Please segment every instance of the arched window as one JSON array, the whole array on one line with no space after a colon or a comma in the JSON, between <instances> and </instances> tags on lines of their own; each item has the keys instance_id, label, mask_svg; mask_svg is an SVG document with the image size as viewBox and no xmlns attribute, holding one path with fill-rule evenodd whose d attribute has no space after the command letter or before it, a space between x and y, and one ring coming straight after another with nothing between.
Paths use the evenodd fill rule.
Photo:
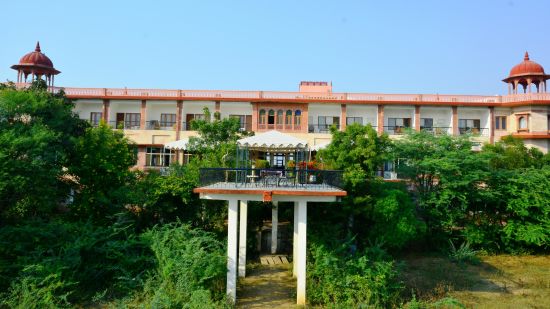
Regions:
<instances>
[{"instance_id":1,"label":"arched window","mask_svg":"<svg viewBox=\"0 0 550 309\"><path fill-rule=\"evenodd\" d=\"M518 126L520 130L526 130L527 128L527 120L525 116L521 116L518 121Z\"/></svg>"},{"instance_id":2,"label":"arched window","mask_svg":"<svg viewBox=\"0 0 550 309\"><path fill-rule=\"evenodd\" d=\"M263 109L261 109L259 113L259 124L265 124L266 122L266 111Z\"/></svg>"},{"instance_id":3,"label":"arched window","mask_svg":"<svg viewBox=\"0 0 550 309\"><path fill-rule=\"evenodd\" d=\"M291 110L287 110L286 113L285 121L285 125L289 126L292 125L292 112Z\"/></svg>"},{"instance_id":4,"label":"arched window","mask_svg":"<svg viewBox=\"0 0 550 309\"><path fill-rule=\"evenodd\" d=\"M269 110L268 115L268 125L272 125L275 124L275 114L274 110Z\"/></svg>"},{"instance_id":5,"label":"arched window","mask_svg":"<svg viewBox=\"0 0 550 309\"><path fill-rule=\"evenodd\" d=\"M301 110L296 110L295 113L295 118L294 123L297 127L298 126L301 124Z\"/></svg>"},{"instance_id":6,"label":"arched window","mask_svg":"<svg viewBox=\"0 0 550 309\"><path fill-rule=\"evenodd\" d=\"M283 110L278 110L277 113L277 123L278 125L282 125L283 123Z\"/></svg>"}]
</instances>

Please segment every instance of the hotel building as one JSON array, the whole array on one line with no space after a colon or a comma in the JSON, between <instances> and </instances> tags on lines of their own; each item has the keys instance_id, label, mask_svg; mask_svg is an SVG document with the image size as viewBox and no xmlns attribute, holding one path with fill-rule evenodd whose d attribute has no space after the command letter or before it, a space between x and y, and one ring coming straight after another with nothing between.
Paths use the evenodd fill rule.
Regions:
<instances>
[{"instance_id":1,"label":"hotel building","mask_svg":"<svg viewBox=\"0 0 550 309\"><path fill-rule=\"evenodd\" d=\"M399 138L405 129L424 130L435 134L470 135L477 144L492 143L509 134L523 139L527 146L537 148L546 153L550 148L550 95L547 91L547 81L550 75L545 74L543 67L530 59L526 52L523 61L512 68L508 77L502 80L508 85L508 94L495 96L473 95L353 93L333 92L331 83L301 81L298 91L283 92L267 91L134 89L120 88L83 88L63 87L67 96L75 102L75 113L95 126L102 120L116 128L124 130L125 135L138 145L138 168L146 169L166 166L177 157L163 148L166 143L187 138L198 134L191 130L190 123L195 119L203 119L205 106L213 113L218 112L222 118L234 117L240 120L242 130L257 132L276 130L308 141L309 146L326 144L331 138L329 130L332 125L343 131L350 123L371 124L380 134L386 133L393 138ZM54 76L60 73L38 45L34 51L23 56L18 64L11 67L17 71L17 84L23 84L43 77L54 90ZM185 160L187 154L177 153L178 160Z\"/></svg>"}]
</instances>

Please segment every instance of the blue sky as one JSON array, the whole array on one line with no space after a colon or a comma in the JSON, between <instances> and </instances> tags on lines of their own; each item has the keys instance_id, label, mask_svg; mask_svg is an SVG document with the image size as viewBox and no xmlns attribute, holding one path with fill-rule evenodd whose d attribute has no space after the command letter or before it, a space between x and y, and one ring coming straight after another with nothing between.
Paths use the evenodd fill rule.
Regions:
<instances>
[{"instance_id":1,"label":"blue sky","mask_svg":"<svg viewBox=\"0 0 550 309\"><path fill-rule=\"evenodd\" d=\"M550 69L550 1L539 0L433 1L204 1L41 1L28 0L3 2L0 12L0 25L4 30L0 53L0 80L15 79L17 73L9 68L24 54L33 50L37 39L60 73L56 79L56 85L80 87L118 87L141 88L268 90L296 91L300 80L333 81L333 91L350 92L472 94L504 94L508 90L501 79L505 78L512 66L522 61L524 51L529 51L531 58Z\"/></svg>"}]
</instances>

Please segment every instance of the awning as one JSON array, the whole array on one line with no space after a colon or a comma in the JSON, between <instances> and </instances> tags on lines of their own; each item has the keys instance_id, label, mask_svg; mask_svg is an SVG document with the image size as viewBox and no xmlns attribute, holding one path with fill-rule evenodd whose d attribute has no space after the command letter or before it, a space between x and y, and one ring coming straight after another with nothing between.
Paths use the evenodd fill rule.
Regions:
<instances>
[{"instance_id":1,"label":"awning","mask_svg":"<svg viewBox=\"0 0 550 309\"><path fill-rule=\"evenodd\" d=\"M186 150L189 142L189 139L187 138L183 138L183 139L176 141L170 142L164 145L164 148L174 150Z\"/></svg>"},{"instance_id":2,"label":"awning","mask_svg":"<svg viewBox=\"0 0 550 309\"><path fill-rule=\"evenodd\" d=\"M306 141L302 140L290 135L284 134L278 131L273 130L263 133L257 134L257 135L241 139L236 142L239 147L246 147L250 150L275 151L293 151L297 149L306 149L308 146Z\"/></svg>"}]
</instances>

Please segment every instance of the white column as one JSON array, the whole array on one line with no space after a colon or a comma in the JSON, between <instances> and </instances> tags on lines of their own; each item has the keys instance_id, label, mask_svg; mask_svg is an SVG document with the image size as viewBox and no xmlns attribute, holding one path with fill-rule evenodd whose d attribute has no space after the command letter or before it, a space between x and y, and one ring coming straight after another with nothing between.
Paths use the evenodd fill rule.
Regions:
<instances>
[{"instance_id":1,"label":"white column","mask_svg":"<svg viewBox=\"0 0 550 309\"><path fill-rule=\"evenodd\" d=\"M273 206L272 211L272 223L271 244L271 252L272 254L276 254L277 250L278 238L278 203L276 202L272 202Z\"/></svg>"},{"instance_id":2,"label":"white column","mask_svg":"<svg viewBox=\"0 0 550 309\"><path fill-rule=\"evenodd\" d=\"M239 240L238 263L238 277L245 277L246 273L246 253L247 245L246 247L247 241L247 201L240 201L240 211L239 216L240 214L239 225Z\"/></svg>"},{"instance_id":3,"label":"white column","mask_svg":"<svg viewBox=\"0 0 550 309\"><path fill-rule=\"evenodd\" d=\"M297 251L298 245L298 215L299 211L298 202L294 202L294 219L293 226L294 224L293 233L293 277L297 277L297 269L296 264L297 266L298 253L298 249Z\"/></svg>"},{"instance_id":4,"label":"white column","mask_svg":"<svg viewBox=\"0 0 550 309\"><path fill-rule=\"evenodd\" d=\"M306 305L306 262L307 250L306 252L307 244L307 201L303 200L299 200L298 223L298 248L297 271L297 305Z\"/></svg>"},{"instance_id":5,"label":"white column","mask_svg":"<svg viewBox=\"0 0 550 309\"><path fill-rule=\"evenodd\" d=\"M227 246L228 250L227 255L228 255L227 264L227 294L230 302L236 302L237 261L237 231L238 209L238 200L233 199L228 201L228 239Z\"/></svg>"}]
</instances>

